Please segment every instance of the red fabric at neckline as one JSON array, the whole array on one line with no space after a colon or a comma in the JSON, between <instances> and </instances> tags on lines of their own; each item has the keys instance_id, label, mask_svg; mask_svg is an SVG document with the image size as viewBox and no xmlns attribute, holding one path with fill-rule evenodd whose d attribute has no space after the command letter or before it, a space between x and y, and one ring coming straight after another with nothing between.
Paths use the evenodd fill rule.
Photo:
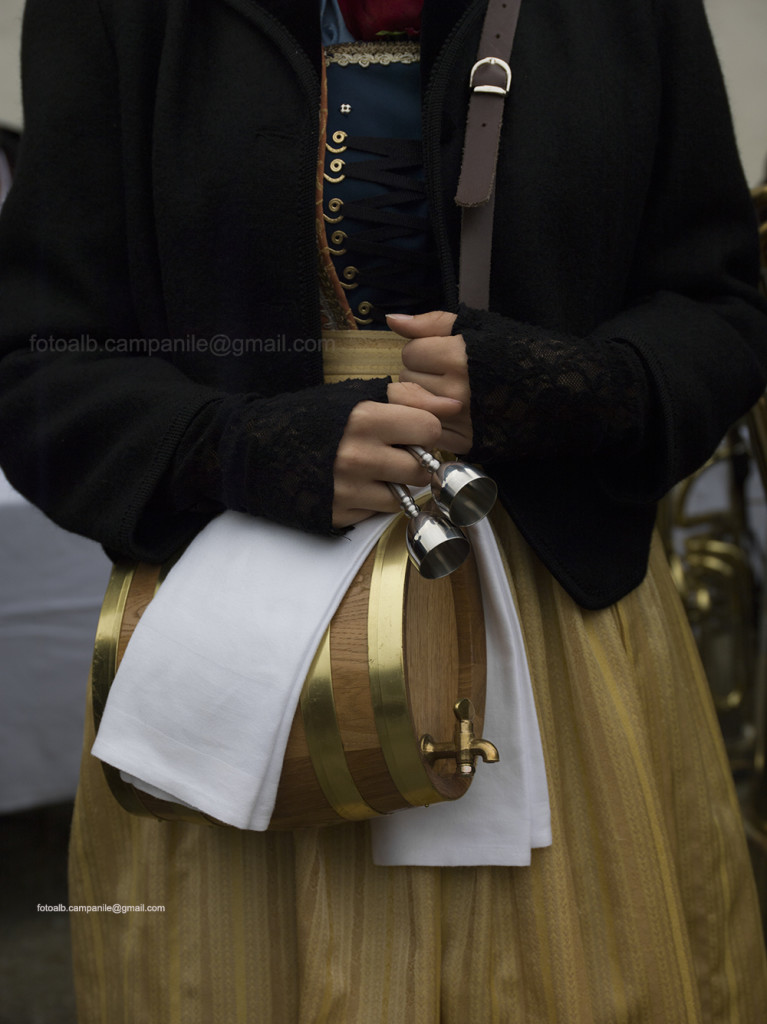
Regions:
<instances>
[{"instance_id":1,"label":"red fabric at neckline","mask_svg":"<svg viewBox=\"0 0 767 1024\"><path fill-rule=\"evenodd\" d=\"M349 30L358 40L369 41L384 37L392 33L405 33L410 37L416 37L420 32L423 0L338 0L340 9Z\"/></svg>"}]
</instances>

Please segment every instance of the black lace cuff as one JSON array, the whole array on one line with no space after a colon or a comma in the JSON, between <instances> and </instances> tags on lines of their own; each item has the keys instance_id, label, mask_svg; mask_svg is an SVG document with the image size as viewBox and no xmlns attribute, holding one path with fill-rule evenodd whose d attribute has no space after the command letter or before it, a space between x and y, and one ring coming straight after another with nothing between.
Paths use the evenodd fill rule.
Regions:
<instances>
[{"instance_id":1,"label":"black lace cuff","mask_svg":"<svg viewBox=\"0 0 767 1024\"><path fill-rule=\"evenodd\" d=\"M498 459L524 459L538 457L589 456L599 452L633 454L642 446L650 402L649 391L642 360L628 343L552 335L549 331L492 313L461 306L452 333L462 334L466 344L471 393L473 446L466 458L486 464Z\"/></svg>"},{"instance_id":2,"label":"black lace cuff","mask_svg":"<svg viewBox=\"0 0 767 1024\"><path fill-rule=\"evenodd\" d=\"M193 510L205 516L226 509L260 515L303 530L318 533L332 533L333 470L336 452L352 408L362 400L386 401L387 377L370 380L349 380L267 398L227 397L205 407L190 427L174 466L171 500L176 510Z\"/></svg>"}]
</instances>

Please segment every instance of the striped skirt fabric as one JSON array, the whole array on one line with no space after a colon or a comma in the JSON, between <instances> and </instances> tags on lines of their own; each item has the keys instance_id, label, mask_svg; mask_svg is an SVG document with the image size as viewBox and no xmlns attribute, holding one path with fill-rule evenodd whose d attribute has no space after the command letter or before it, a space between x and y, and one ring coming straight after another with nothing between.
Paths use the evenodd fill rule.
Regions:
<instances>
[{"instance_id":1,"label":"striped skirt fabric","mask_svg":"<svg viewBox=\"0 0 767 1024\"><path fill-rule=\"evenodd\" d=\"M590 613L578 607L553 580L505 517L496 523L512 568L542 734L552 808L553 843L524 868L380 868L372 865L365 823L296 832L259 834L131 817L114 801L89 750L94 736L89 722L71 840L71 905L163 906L163 911L71 913L80 1024L595 1024L762 1024L767 1018L767 970L759 913L739 811L706 681L659 542L653 548L649 576L638 589L610 609Z\"/></svg>"}]
</instances>

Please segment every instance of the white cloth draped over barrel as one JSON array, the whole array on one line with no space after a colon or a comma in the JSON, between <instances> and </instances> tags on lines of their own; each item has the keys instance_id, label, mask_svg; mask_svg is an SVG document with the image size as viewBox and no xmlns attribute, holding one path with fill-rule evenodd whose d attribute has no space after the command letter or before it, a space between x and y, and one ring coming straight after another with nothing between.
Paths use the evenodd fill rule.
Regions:
<instances>
[{"instance_id":1,"label":"white cloth draped over barrel","mask_svg":"<svg viewBox=\"0 0 767 1024\"><path fill-rule=\"evenodd\" d=\"M114 678L92 754L115 767L142 790L187 804L237 828L265 830L271 817L286 744L304 680L317 647L346 590L392 517L380 516L359 524L343 538L314 537L268 521L228 511L209 524L184 552L141 617ZM485 734L500 748L500 764L480 768L466 796L457 801L403 811L372 821L374 859L385 865L523 865L529 863L531 849L551 843L548 797L542 748L521 632L501 557L488 521L469 529L480 571L488 646L488 673Z\"/></svg>"}]
</instances>

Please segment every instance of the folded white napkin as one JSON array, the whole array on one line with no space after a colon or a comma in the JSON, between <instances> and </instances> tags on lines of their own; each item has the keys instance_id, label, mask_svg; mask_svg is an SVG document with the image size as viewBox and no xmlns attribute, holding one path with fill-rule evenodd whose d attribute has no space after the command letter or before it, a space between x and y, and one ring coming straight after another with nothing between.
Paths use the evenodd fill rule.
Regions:
<instances>
[{"instance_id":1,"label":"folded white napkin","mask_svg":"<svg viewBox=\"0 0 767 1024\"><path fill-rule=\"evenodd\" d=\"M98 758L143 781L148 792L161 791L238 828L266 829L272 813L285 748L304 678L330 619L357 571L391 517L377 517L360 524L343 538L316 537L266 520L231 512L218 516L194 540L167 577L139 621L115 677L92 752Z\"/></svg>"},{"instance_id":2,"label":"folded white napkin","mask_svg":"<svg viewBox=\"0 0 767 1024\"><path fill-rule=\"evenodd\" d=\"M143 614L114 679L92 754L119 769L142 789L185 803L239 828L264 830L271 816L287 740L303 682L324 631L364 559L392 518L380 516L362 523L343 538L314 537L268 521L227 512L212 522L190 545ZM453 803L402 812L376 822L375 846L381 863L528 863L531 845L545 845L548 820L544 766L521 635L492 530L486 522L472 529L482 573L489 637L500 637L500 645L490 653L486 736L500 748L501 764L480 767L468 795ZM445 828L463 832L462 815L484 814L488 801L495 835L487 856L476 849L476 834L457 844L453 830L438 862L419 838L444 818ZM499 815L506 825L496 833ZM412 820L412 830L399 820Z\"/></svg>"}]
</instances>

